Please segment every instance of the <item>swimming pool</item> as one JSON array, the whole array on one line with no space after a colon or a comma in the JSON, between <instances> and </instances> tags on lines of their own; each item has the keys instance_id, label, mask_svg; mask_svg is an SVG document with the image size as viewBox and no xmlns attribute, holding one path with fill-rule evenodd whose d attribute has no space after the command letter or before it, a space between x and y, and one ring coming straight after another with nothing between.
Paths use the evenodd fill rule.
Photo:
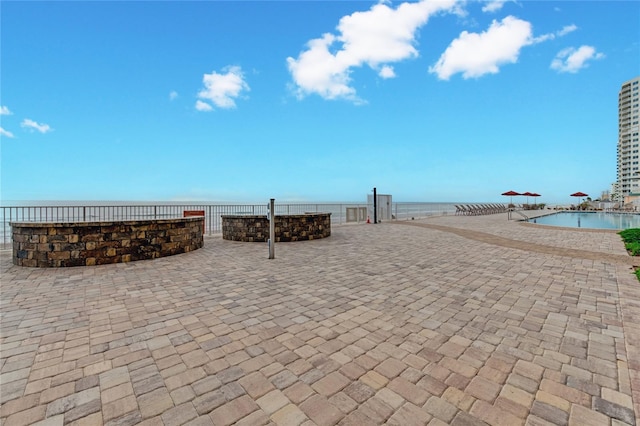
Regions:
<instances>
[{"instance_id":1,"label":"swimming pool","mask_svg":"<svg viewBox=\"0 0 640 426\"><path fill-rule=\"evenodd\" d=\"M640 228L640 214L604 213L606 212L560 212L549 215L530 219L528 222L546 225L565 227L599 229L617 229Z\"/></svg>"}]
</instances>

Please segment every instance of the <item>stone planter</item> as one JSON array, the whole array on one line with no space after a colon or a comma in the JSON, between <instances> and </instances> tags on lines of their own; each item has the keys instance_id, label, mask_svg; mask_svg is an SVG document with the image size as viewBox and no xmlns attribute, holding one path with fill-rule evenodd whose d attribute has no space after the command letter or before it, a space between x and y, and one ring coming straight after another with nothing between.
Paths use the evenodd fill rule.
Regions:
<instances>
[{"instance_id":1,"label":"stone planter","mask_svg":"<svg viewBox=\"0 0 640 426\"><path fill-rule=\"evenodd\" d=\"M203 236L204 217L189 217L185 218L123 221L79 222L68 223L62 222L12 222L13 254L13 263L20 266L41 267L60 267L97 265L158 258L188 252L202 247L204 243Z\"/></svg>"},{"instance_id":2,"label":"stone planter","mask_svg":"<svg viewBox=\"0 0 640 426\"><path fill-rule=\"evenodd\" d=\"M308 214L280 215L275 215L275 242L281 242L311 240L329 237L331 233L331 213L306 213ZM269 221L265 215L222 215L222 223L223 239L235 241L254 242L266 242L269 238Z\"/></svg>"}]
</instances>

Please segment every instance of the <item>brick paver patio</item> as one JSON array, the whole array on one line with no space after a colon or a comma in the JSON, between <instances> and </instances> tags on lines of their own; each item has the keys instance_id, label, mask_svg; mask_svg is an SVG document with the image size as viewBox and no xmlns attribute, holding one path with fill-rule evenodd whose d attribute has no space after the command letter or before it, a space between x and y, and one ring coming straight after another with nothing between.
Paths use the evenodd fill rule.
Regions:
<instances>
[{"instance_id":1,"label":"brick paver patio","mask_svg":"<svg viewBox=\"0 0 640 426\"><path fill-rule=\"evenodd\" d=\"M376 425L635 425L640 411L640 286L631 272L633 263L616 233L548 228L507 221L505 214L486 216L446 216L417 221L334 227L331 238L308 242L277 244L275 260L267 260L267 244L229 242L217 237L207 239L204 248L188 254L154 260L102 266L59 269L22 268L11 265L10 251L0 253L1 289L0 425L263 425Z\"/></svg>"}]
</instances>

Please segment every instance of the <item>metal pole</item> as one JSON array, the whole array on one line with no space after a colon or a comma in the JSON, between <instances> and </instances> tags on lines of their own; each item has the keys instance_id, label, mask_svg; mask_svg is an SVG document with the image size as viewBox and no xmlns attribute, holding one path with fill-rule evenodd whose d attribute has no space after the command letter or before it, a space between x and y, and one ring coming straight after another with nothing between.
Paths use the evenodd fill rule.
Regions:
<instances>
[{"instance_id":1,"label":"metal pole","mask_svg":"<svg viewBox=\"0 0 640 426\"><path fill-rule=\"evenodd\" d=\"M374 224L377 224L377 190L375 186L373 189L373 199L374 217Z\"/></svg>"},{"instance_id":2,"label":"metal pole","mask_svg":"<svg viewBox=\"0 0 640 426\"><path fill-rule=\"evenodd\" d=\"M271 198L269 206L270 213L269 218L269 259L275 259L275 212L274 203L275 199Z\"/></svg>"}]
</instances>

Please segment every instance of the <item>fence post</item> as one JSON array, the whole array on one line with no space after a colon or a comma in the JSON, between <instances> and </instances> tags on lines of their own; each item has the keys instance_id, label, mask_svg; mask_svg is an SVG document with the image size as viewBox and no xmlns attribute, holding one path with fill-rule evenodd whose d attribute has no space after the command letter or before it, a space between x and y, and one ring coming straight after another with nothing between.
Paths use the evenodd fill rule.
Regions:
<instances>
[{"instance_id":1,"label":"fence post","mask_svg":"<svg viewBox=\"0 0 640 426\"><path fill-rule=\"evenodd\" d=\"M269 236L270 234L269 243L269 259L275 259L275 203L274 205L275 199L271 198L269 206Z\"/></svg>"}]
</instances>

